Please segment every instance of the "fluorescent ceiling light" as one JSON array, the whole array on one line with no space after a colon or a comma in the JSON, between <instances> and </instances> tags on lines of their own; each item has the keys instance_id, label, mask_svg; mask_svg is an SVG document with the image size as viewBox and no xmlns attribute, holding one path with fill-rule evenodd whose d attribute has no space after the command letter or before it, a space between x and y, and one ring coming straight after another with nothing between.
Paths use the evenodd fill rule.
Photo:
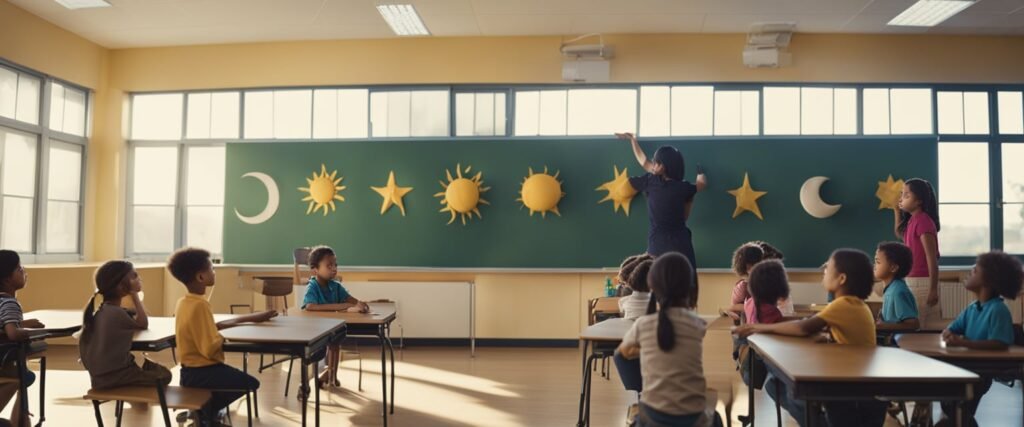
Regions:
<instances>
[{"instance_id":1,"label":"fluorescent ceiling light","mask_svg":"<svg viewBox=\"0 0 1024 427\"><path fill-rule=\"evenodd\" d=\"M68 9L74 9L97 8L109 7L113 6L108 1L102 0L54 0L58 3Z\"/></svg>"},{"instance_id":2,"label":"fluorescent ceiling light","mask_svg":"<svg viewBox=\"0 0 1024 427\"><path fill-rule=\"evenodd\" d=\"M377 9L396 35L401 36L419 36L430 35L430 33L417 13L414 6L405 4L385 4L383 5L378 5Z\"/></svg>"},{"instance_id":3,"label":"fluorescent ceiling light","mask_svg":"<svg viewBox=\"0 0 1024 427\"><path fill-rule=\"evenodd\" d=\"M920 0L908 8L903 12L888 22L889 26L931 27L939 24L975 3L975 0Z\"/></svg>"}]
</instances>

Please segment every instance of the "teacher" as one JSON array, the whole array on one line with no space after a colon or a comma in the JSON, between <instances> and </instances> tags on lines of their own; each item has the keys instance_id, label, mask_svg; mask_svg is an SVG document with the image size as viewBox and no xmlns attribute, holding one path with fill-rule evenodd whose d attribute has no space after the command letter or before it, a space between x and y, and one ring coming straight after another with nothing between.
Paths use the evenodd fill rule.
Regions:
<instances>
[{"instance_id":1,"label":"teacher","mask_svg":"<svg viewBox=\"0 0 1024 427\"><path fill-rule=\"evenodd\" d=\"M707 185L705 176L699 165L695 184L685 180L685 164L683 155L676 148L666 145L659 148L655 153L653 160L649 160L632 133L616 133L617 138L630 141L635 156L638 162L647 173L643 175L629 178L629 182L636 191L646 194L648 208L649 226L647 253L656 257L669 252L679 252L688 259L695 273L697 266L691 231L686 224L692 208L696 193L703 191Z\"/></svg>"}]
</instances>

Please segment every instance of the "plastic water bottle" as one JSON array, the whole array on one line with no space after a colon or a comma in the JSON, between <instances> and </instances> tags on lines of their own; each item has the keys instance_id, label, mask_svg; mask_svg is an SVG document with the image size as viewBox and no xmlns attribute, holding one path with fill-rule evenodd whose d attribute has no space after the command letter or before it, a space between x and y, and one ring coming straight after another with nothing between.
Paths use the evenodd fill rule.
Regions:
<instances>
[{"instance_id":1,"label":"plastic water bottle","mask_svg":"<svg viewBox=\"0 0 1024 427\"><path fill-rule=\"evenodd\" d=\"M610 277L606 277L605 292L607 297L611 297L615 296L616 292L616 289L612 282L611 278Z\"/></svg>"}]
</instances>

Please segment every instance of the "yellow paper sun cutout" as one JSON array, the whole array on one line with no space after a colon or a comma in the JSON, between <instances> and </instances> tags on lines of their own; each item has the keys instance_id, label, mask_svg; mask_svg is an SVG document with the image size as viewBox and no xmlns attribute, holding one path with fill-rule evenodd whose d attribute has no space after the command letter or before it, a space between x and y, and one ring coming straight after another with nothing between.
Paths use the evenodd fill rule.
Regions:
<instances>
[{"instance_id":1,"label":"yellow paper sun cutout","mask_svg":"<svg viewBox=\"0 0 1024 427\"><path fill-rule=\"evenodd\" d=\"M608 181L597 188L596 191L607 191L608 193L605 197L598 202L599 204L609 200L613 201L613 208L616 213L621 207L627 217L629 214L631 202L637 192L629 182L626 168L619 172L617 166L613 166L615 177L612 181Z\"/></svg>"},{"instance_id":2,"label":"yellow paper sun cutout","mask_svg":"<svg viewBox=\"0 0 1024 427\"><path fill-rule=\"evenodd\" d=\"M875 196L880 200L880 203L878 209L897 209L901 197L904 184L904 180L894 180L893 176L890 174L885 181L879 181Z\"/></svg>"},{"instance_id":3,"label":"yellow paper sun cutout","mask_svg":"<svg viewBox=\"0 0 1024 427\"><path fill-rule=\"evenodd\" d=\"M756 191L750 186L748 173L745 173L742 187L733 190L729 190L728 193L736 197L736 207L731 218L735 218L744 211L750 211L760 219L763 220L763 217L756 201L768 192Z\"/></svg>"},{"instance_id":4,"label":"yellow paper sun cutout","mask_svg":"<svg viewBox=\"0 0 1024 427\"><path fill-rule=\"evenodd\" d=\"M439 181L440 185L446 190L433 195L442 199L440 203L445 206L439 212L451 212L451 218L448 224L454 223L457 215L461 215L462 224L466 224L467 217L471 218L474 213L478 218L482 218L478 208L479 204L489 204L489 202L481 198L481 193L489 191L491 187L482 187L482 172L478 172L473 178L463 177L463 173L468 175L471 171L472 166L462 169L460 164L456 166L456 178L452 177L450 170L446 170L447 182Z\"/></svg>"},{"instance_id":5,"label":"yellow paper sun cutout","mask_svg":"<svg viewBox=\"0 0 1024 427\"><path fill-rule=\"evenodd\" d=\"M546 166L543 173L535 173L532 168L528 168L528 174L521 186L520 198L515 200L523 203L524 207L529 208L531 217L536 212L540 212L542 216L546 218L546 213L550 211L560 216L560 213L557 206L560 200L565 194L561 189L561 182L557 179L560 172L550 175Z\"/></svg>"},{"instance_id":6,"label":"yellow paper sun cutout","mask_svg":"<svg viewBox=\"0 0 1024 427\"><path fill-rule=\"evenodd\" d=\"M338 185L342 181L343 177L337 177L337 170L333 171L328 175L324 164L322 164L320 174L314 171L311 177L306 179L308 187L300 187L299 190L309 194L302 201L308 201L309 203L306 213L308 215L322 208L324 217L328 214L328 210L332 211L336 210L335 200L342 201L346 199L338 193L347 187Z\"/></svg>"},{"instance_id":7,"label":"yellow paper sun cutout","mask_svg":"<svg viewBox=\"0 0 1024 427\"><path fill-rule=\"evenodd\" d=\"M413 187L398 187L396 183L395 175L392 170L389 175L388 181L386 187L370 187L384 199L381 209L381 215L385 214L388 209L393 205L397 205L401 211L401 215L405 217L405 211L403 201L403 197L408 193L412 191Z\"/></svg>"}]
</instances>

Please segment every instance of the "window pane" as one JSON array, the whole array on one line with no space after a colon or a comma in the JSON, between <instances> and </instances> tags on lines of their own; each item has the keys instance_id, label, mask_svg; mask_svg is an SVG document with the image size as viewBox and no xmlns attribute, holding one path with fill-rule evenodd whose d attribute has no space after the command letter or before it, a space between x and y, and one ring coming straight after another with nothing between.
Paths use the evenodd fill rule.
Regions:
<instances>
[{"instance_id":1,"label":"window pane","mask_svg":"<svg viewBox=\"0 0 1024 427\"><path fill-rule=\"evenodd\" d=\"M540 102L539 135L566 135L567 91L563 90L555 90L553 91L540 91Z\"/></svg>"},{"instance_id":2,"label":"window pane","mask_svg":"<svg viewBox=\"0 0 1024 427\"><path fill-rule=\"evenodd\" d=\"M696 136L711 135L713 130L714 88L710 86L678 86L672 88L671 105L671 130L673 136Z\"/></svg>"},{"instance_id":3,"label":"window pane","mask_svg":"<svg viewBox=\"0 0 1024 427\"><path fill-rule=\"evenodd\" d=\"M808 135L831 135L833 132L833 110L834 104L832 88L801 88L801 133Z\"/></svg>"},{"instance_id":4,"label":"window pane","mask_svg":"<svg viewBox=\"0 0 1024 427\"><path fill-rule=\"evenodd\" d=\"M932 123L931 89L891 89L890 93L891 115L891 134L929 134L933 133Z\"/></svg>"},{"instance_id":5,"label":"window pane","mask_svg":"<svg viewBox=\"0 0 1024 427\"><path fill-rule=\"evenodd\" d=\"M178 151L177 147L163 147L135 146L134 151L134 159L132 184L133 188L133 205L174 205L176 199L177 167L177 160Z\"/></svg>"},{"instance_id":6,"label":"window pane","mask_svg":"<svg viewBox=\"0 0 1024 427\"><path fill-rule=\"evenodd\" d=\"M27 197L35 197L36 168L37 160L37 151L36 135L0 129L0 137L3 137L3 155L2 159L3 194Z\"/></svg>"},{"instance_id":7,"label":"window pane","mask_svg":"<svg viewBox=\"0 0 1024 427\"><path fill-rule=\"evenodd\" d=\"M212 94L210 137L218 139L237 139L239 131L240 103L240 94L237 92L217 92Z\"/></svg>"},{"instance_id":8,"label":"window pane","mask_svg":"<svg viewBox=\"0 0 1024 427\"><path fill-rule=\"evenodd\" d=\"M963 99L962 92L937 92L938 110L938 125L940 134L964 134Z\"/></svg>"},{"instance_id":9,"label":"window pane","mask_svg":"<svg viewBox=\"0 0 1024 427\"><path fill-rule=\"evenodd\" d=\"M1024 144L1016 143L1004 143L1002 146L1002 176L1003 200L1008 203L1017 202L1024 202L1024 167L1020 167L1024 164Z\"/></svg>"},{"instance_id":10,"label":"window pane","mask_svg":"<svg viewBox=\"0 0 1024 427\"><path fill-rule=\"evenodd\" d=\"M0 247L19 252L33 252L33 237L34 200L30 198L12 197L3 197L3 203L2 218L0 218Z\"/></svg>"},{"instance_id":11,"label":"window pane","mask_svg":"<svg viewBox=\"0 0 1024 427\"><path fill-rule=\"evenodd\" d=\"M274 134L273 121L274 117L273 96L273 92L267 91L260 92L245 92L245 99L244 122L244 138L251 139L264 139L273 138Z\"/></svg>"},{"instance_id":12,"label":"window pane","mask_svg":"<svg viewBox=\"0 0 1024 427\"><path fill-rule=\"evenodd\" d=\"M575 89L568 92L568 135L608 135L618 132L636 132L637 94L634 89Z\"/></svg>"},{"instance_id":13,"label":"window pane","mask_svg":"<svg viewBox=\"0 0 1024 427\"><path fill-rule=\"evenodd\" d=\"M475 113L476 109L475 105L476 97L474 93L460 93L455 95L456 99L455 113L456 117L456 136L472 136L474 133Z\"/></svg>"},{"instance_id":14,"label":"window pane","mask_svg":"<svg viewBox=\"0 0 1024 427\"><path fill-rule=\"evenodd\" d=\"M640 115L639 134L643 136L670 136L670 91L668 86L642 86L640 89Z\"/></svg>"},{"instance_id":15,"label":"window pane","mask_svg":"<svg viewBox=\"0 0 1024 427\"><path fill-rule=\"evenodd\" d=\"M411 94L408 92L389 92L387 95L388 104L387 113L387 132L386 136L393 137L408 137L411 133Z\"/></svg>"},{"instance_id":16,"label":"window pane","mask_svg":"<svg viewBox=\"0 0 1024 427\"><path fill-rule=\"evenodd\" d=\"M188 147L187 180L187 205L223 205L224 201L225 173L225 147Z\"/></svg>"},{"instance_id":17,"label":"window pane","mask_svg":"<svg viewBox=\"0 0 1024 427\"><path fill-rule=\"evenodd\" d=\"M313 94L313 138L336 138L338 134L338 90L329 89L327 90L315 90Z\"/></svg>"},{"instance_id":18,"label":"window pane","mask_svg":"<svg viewBox=\"0 0 1024 427\"><path fill-rule=\"evenodd\" d=\"M376 92L371 94L370 101L371 125L372 137L384 137L388 136L388 122L389 94L386 92Z\"/></svg>"},{"instance_id":19,"label":"window pane","mask_svg":"<svg viewBox=\"0 0 1024 427\"><path fill-rule=\"evenodd\" d=\"M6 68L0 67L0 116L10 118L14 118L16 110L17 96L17 73Z\"/></svg>"},{"instance_id":20,"label":"window pane","mask_svg":"<svg viewBox=\"0 0 1024 427\"><path fill-rule=\"evenodd\" d=\"M714 101L714 135L740 135L742 126L742 92L738 91L716 91Z\"/></svg>"},{"instance_id":21,"label":"window pane","mask_svg":"<svg viewBox=\"0 0 1024 427\"><path fill-rule=\"evenodd\" d=\"M939 240L939 251L942 256L973 256L988 251L990 247L990 235L989 204L956 205L940 204L939 208L942 228Z\"/></svg>"},{"instance_id":22,"label":"window pane","mask_svg":"<svg viewBox=\"0 0 1024 427\"><path fill-rule=\"evenodd\" d=\"M45 251L49 253L78 253L79 223L79 204L75 202L48 201L47 203L45 239L46 243Z\"/></svg>"},{"instance_id":23,"label":"window pane","mask_svg":"<svg viewBox=\"0 0 1024 427\"><path fill-rule=\"evenodd\" d=\"M938 195L940 203L985 202L989 202L989 181L988 148L986 143L939 143L939 172Z\"/></svg>"},{"instance_id":24,"label":"window pane","mask_svg":"<svg viewBox=\"0 0 1024 427\"><path fill-rule=\"evenodd\" d=\"M1024 100L1022 100L1022 92L998 92L998 107L999 133L1004 134L1024 134Z\"/></svg>"},{"instance_id":25,"label":"window pane","mask_svg":"<svg viewBox=\"0 0 1024 427\"><path fill-rule=\"evenodd\" d=\"M63 132L74 135L85 136L86 120L86 93L82 91L70 88L65 88L65 97L63 119Z\"/></svg>"},{"instance_id":26,"label":"window pane","mask_svg":"<svg viewBox=\"0 0 1024 427\"><path fill-rule=\"evenodd\" d=\"M50 144L47 186L47 199L75 202L80 201L82 156L82 148L79 146L51 140Z\"/></svg>"},{"instance_id":27,"label":"window pane","mask_svg":"<svg viewBox=\"0 0 1024 427\"><path fill-rule=\"evenodd\" d=\"M205 139L210 137L210 125L211 93L192 93L188 95L187 128L186 137L193 139Z\"/></svg>"},{"instance_id":28,"label":"window pane","mask_svg":"<svg viewBox=\"0 0 1024 427\"><path fill-rule=\"evenodd\" d=\"M857 133L857 106L856 89L848 88L836 88L834 92L835 107L834 112L834 133L838 135L852 135Z\"/></svg>"},{"instance_id":29,"label":"window pane","mask_svg":"<svg viewBox=\"0 0 1024 427\"><path fill-rule=\"evenodd\" d=\"M966 134L989 134L989 115L988 94L984 92L964 92L964 129Z\"/></svg>"},{"instance_id":30,"label":"window pane","mask_svg":"<svg viewBox=\"0 0 1024 427\"><path fill-rule=\"evenodd\" d=\"M884 135L890 133L890 127L889 94L887 89L863 89L863 100L864 104L863 109L864 131L864 135Z\"/></svg>"},{"instance_id":31,"label":"window pane","mask_svg":"<svg viewBox=\"0 0 1024 427\"><path fill-rule=\"evenodd\" d=\"M411 116L410 132L411 136L449 136L449 91L412 91L410 100Z\"/></svg>"},{"instance_id":32,"label":"window pane","mask_svg":"<svg viewBox=\"0 0 1024 427\"><path fill-rule=\"evenodd\" d=\"M134 253L171 253L174 249L174 206L135 206L133 210L132 249Z\"/></svg>"},{"instance_id":33,"label":"window pane","mask_svg":"<svg viewBox=\"0 0 1024 427\"><path fill-rule=\"evenodd\" d=\"M214 254L220 254L222 250L223 207L188 207L186 213L186 245L191 246L201 247L209 251Z\"/></svg>"},{"instance_id":34,"label":"window pane","mask_svg":"<svg viewBox=\"0 0 1024 427\"><path fill-rule=\"evenodd\" d=\"M338 135L341 138L365 138L368 136L369 116L369 91L365 89L343 89L338 91L338 115L339 113L338 124L339 128Z\"/></svg>"},{"instance_id":35,"label":"window pane","mask_svg":"<svg viewBox=\"0 0 1024 427\"><path fill-rule=\"evenodd\" d=\"M473 133L477 135L495 135L495 127L496 123L495 110L495 94L491 93L479 93L475 95L473 119Z\"/></svg>"},{"instance_id":36,"label":"window pane","mask_svg":"<svg viewBox=\"0 0 1024 427\"><path fill-rule=\"evenodd\" d=\"M18 95L15 119L34 124L38 124L39 120L40 97L41 97L40 87L41 83L40 79L23 74L20 74L18 80Z\"/></svg>"},{"instance_id":37,"label":"window pane","mask_svg":"<svg viewBox=\"0 0 1024 427\"><path fill-rule=\"evenodd\" d=\"M1003 229L1003 247L1005 252L1009 253L1020 254L1024 253L1024 204L1008 204L1003 205Z\"/></svg>"},{"instance_id":38,"label":"window pane","mask_svg":"<svg viewBox=\"0 0 1024 427\"><path fill-rule=\"evenodd\" d=\"M764 135L796 135L800 133L800 88L774 87L766 87L763 89L764 95Z\"/></svg>"},{"instance_id":39,"label":"window pane","mask_svg":"<svg viewBox=\"0 0 1024 427\"><path fill-rule=\"evenodd\" d=\"M507 124L508 120L507 111L507 95L504 93L498 93L495 97L495 135L507 135Z\"/></svg>"},{"instance_id":40,"label":"window pane","mask_svg":"<svg viewBox=\"0 0 1024 427\"><path fill-rule=\"evenodd\" d=\"M515 135L537 135L539 127L539 91L516 91L515 108Z\"/></svg>"},{"instance_id":41,"label":"window pane","mask_svg":"<svg viewBox=\"0 0 1024 427\"><path fill-rule=\"evenodd\" d=\"M58 131L63 131L64 121L65 97L65 87L58 83L51 83L51 90L49 124L50 129Z\"/></svg>"},{"instance_id":42,"label":"window pane","mask_svg":"<svg viewBox=\"0 0 1024 427\"><path fill-rule=\"evenodd\" d=\"M138 140L176 140L181 138L182 126L182 114L183 94L173 94L136 95L132 97L131 138Z\"/></svg>"},{"instance_id":43,"label":"window pane","mask_svg":"<svg viewBox=\"0 0 1024 427\"><path fill-rule=\"evenodd\" d=\"M274 92L274 107L273 111L274 121L274 138L293 139L310 138L312 122L312 92L308 90L281 90Z\"/></svg>"}]
</instances>

